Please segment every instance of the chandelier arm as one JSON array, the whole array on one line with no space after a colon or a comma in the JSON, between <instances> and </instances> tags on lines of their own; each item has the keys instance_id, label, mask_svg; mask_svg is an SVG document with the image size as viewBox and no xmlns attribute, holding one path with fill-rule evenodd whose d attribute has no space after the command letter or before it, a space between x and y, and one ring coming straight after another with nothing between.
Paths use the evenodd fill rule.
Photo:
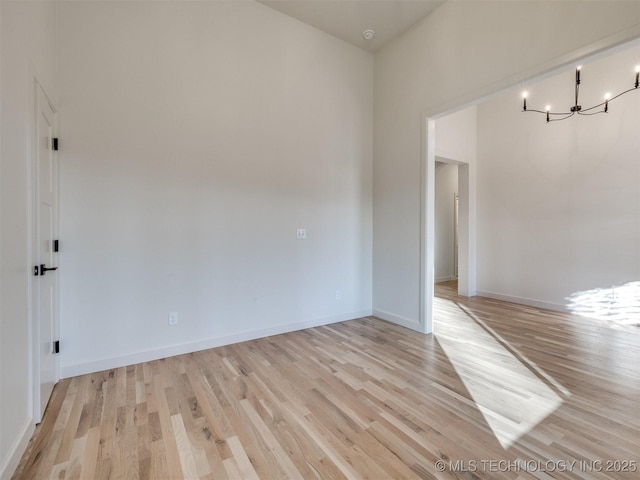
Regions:
<instances>
[{"instance_id":1,"label":"chandelier arm","mask_svg":"<svg viewBox=\"0 0 640 480\"><path fill-rule=\"evenodd\" d=\"M527 108L527 110L523 110L523 112L531 112L538 113L547 114L547 111L532 109ZM569 115L573 113L571 112L548 112L550 116L551 115Z\"/></svg>"},{"instance_id":2,"label":"chandelier arm","mask_svg":"<svg viewBox=\"0 0 640 480\"><path fill-rule=\"evenodd\" d=\"M603 106L608 102L603 102L599 104L582 110L583 111L577 112L581 115L590 115L594 113L585 113ZM604 111L600 111L598 112L594 112L597 113L604 113ZM608 103L610 103L612 99L609 99Z\"/></svg>"},{"instance_id":3,"label":"chandelier arm","mask_svg":"<svg viewBox=\"0 0 640 480\"><path fill-rule=\"evenodd\" d=\"M606 113L608 113L603 110L598 111L592 112L590 113L578 112L579 115L583 115L587 116L601 114ZM593 108L595 108L594 106Z\"/></svg>"},{"instance_id":4,"label":"chandelier arm","mask_svg":"<svg viewBox=\"0 0 640 480\"><path fill-rule=\"evenodd\" d=\"M623 95L632 91L637 90L636 88L632 88L622 92L611 98L606 101L594 106L584 109L580 112L577 113L582 114L586 114L583 112L587 112L603 106L608 102L609 103Z\"/></svg>"},{"instance_id":5,"label":"chandelier arm","mask_svg":"<svg viewBox=\"0 0 640 480\"><path fill-rule=\"evenodd\" d=\"M552 122L561 121L567 119L575 115L576 112L570 112L572 113L564 114L564 115L567 115L562 118L550 119L546 122L548 123ZM550 115L563 115L563 114L554 114L550 113Z\"/></svg>"},{"instance_id":6,"label":"chandelier arm","mask_svg":"<svg viewBox=\"0 0 640 480\"><path fill-rule=\"evenodd\" d=\"M636 86L635 88L631 88L618 94L610 99L609 98L609 102L610 102L623 95L632 91L639 90Z\"/></svg>"}]
</instances>

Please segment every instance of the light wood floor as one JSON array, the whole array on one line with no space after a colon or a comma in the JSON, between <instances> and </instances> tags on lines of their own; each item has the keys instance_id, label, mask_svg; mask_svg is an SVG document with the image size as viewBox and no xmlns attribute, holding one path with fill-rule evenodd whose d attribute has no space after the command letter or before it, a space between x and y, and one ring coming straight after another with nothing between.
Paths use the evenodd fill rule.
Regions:
<instances>
[{"instance_id":1,"label":"light wood floor","mask_svg":"<svg viewBox=\"0 0 640 480\"><path fill-rule=\"evenodd\" d=\"M435 335L424 336L374 318L365 318L64 380L57 385L42 424L38 428L13 478L137 479L426 478L546 479L551 478L640 478L640 335L637 328L617 329L595 321L481 298L457 298L450 285L437 285Z\"/></svg>"}]
</instances>

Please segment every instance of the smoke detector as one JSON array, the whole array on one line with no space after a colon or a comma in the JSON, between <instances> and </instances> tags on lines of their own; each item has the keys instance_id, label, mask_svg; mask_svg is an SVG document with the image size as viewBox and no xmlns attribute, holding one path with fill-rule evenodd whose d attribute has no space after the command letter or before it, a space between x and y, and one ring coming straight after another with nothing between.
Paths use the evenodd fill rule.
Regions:
<instances>
[{"instance_id":1,"label":"smoke detector","mask_svg":"<svg viewBox=\"0 0 640 480\"><path fill-rule=\"evenodd\" d=\"M375 31L371 29L367 29L363 31L362 35L365 40L371 40L373 39L375 35Z\"/></svg>"}]
</instances>

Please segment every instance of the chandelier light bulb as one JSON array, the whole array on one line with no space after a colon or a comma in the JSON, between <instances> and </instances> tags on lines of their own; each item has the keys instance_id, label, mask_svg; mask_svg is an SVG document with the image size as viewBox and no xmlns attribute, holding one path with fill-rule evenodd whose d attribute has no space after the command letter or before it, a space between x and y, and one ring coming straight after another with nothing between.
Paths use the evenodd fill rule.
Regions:
<instances>
[{"instance_id":1,"label":"chandelier light bulb","mask_svg":"<svg viewBox=\"0 0 640 480\"><path fill-rule=\"evenodd\" d=\"M606 94L605 92L604 98L605 100L609 100L611 97L611 93L607 92Z\"/></svg>"},{"instance_id":2,"label":"chandelier light bulb","mask_svg":"<svg viewBox=\"0 0 640 480\"><path fill-rule=\"evenodd\" d=\"M549 105L548 104L545 108L546 112L550 112L551 106Z\"/></svg>"}]
</instances>

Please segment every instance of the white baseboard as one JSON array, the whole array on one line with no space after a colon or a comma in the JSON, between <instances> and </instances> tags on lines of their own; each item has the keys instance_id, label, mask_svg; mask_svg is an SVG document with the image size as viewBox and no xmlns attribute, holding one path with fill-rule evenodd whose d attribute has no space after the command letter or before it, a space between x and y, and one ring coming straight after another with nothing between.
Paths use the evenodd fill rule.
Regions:
<instances>
[{"instance_id":1,"label":"white baseboard","mask_svg":"<svg viewBox=\"0 0 640 480\"><path fill-rule=\"evenodd\" d=\"M377 317L383 320L405 327L418 332L423 333L421 323L381 310L373 309L373 316Z\"/></svg>"},{"instance_id":2,"label":"white baseboard","mask_svg":"<svg viewBox=\"0 0 640 480\"><path fill-rule=\"evenodd\" d=\"M26 449L35 429L35 425L32 418L28 418L22 429L22 431L12 446L6 458L0 467L0 480L10 480L14 473Z\"/></svg>"},{"instance_id":3,"label":"white baseboard","mask_svg":"<svg viewBox=\"0 0 640 480\"><path fill-rule=\"evenodd\" d=\"M458 277L453 276L449 276L447 277L438 277L435 279L435 283L438 283L450 281L457 280Z\"/></svg>"},{"instance_id":4,"label":"white baseboard","mask_svg":"<svg viewBox=\"0 0 640 480\"><path fill-rule=\"evenodd\" d=\"M521 297L519 297L491 292L477 290L476 296L480 296L504 301L518 304L532 307L567 313L570 312L566 305L559 304Z\"/></svg>"},{"instance_id":5,"label":"white baseboard","mask_svg":"<svg viewBox=\"0 0 640 480\"><path fill-rule=\"evenodd\" d=\"M66 378L135 364L203 350L285 333L369 316L373 313L370 309L350 313L271 327L257 330L181 344L167 346L155 349L88 362L70 365L61 366L61 377Z\"/></svg>"}]
</instances>

